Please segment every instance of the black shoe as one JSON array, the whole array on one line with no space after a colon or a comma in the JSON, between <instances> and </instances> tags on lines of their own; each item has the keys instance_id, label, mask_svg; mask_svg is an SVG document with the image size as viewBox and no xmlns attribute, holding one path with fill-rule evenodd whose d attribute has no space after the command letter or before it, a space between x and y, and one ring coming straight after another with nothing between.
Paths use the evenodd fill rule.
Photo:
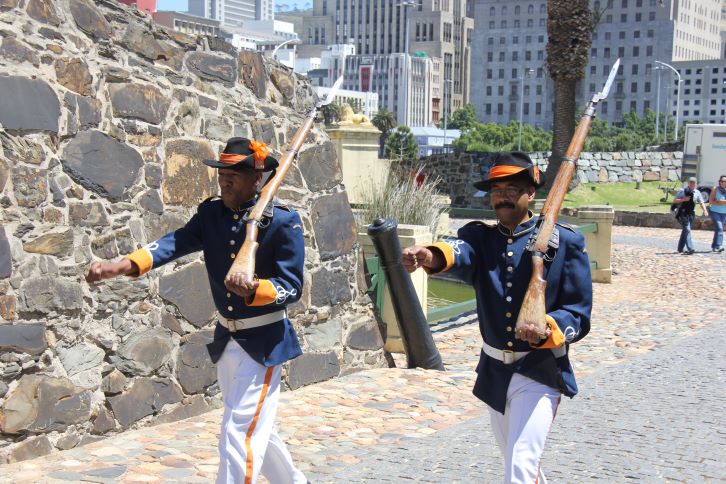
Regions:
<instances>
[{"instance_id":1,"label":"black shoe","mask_svg":"<svg viewBox=\"0 0 726 484\"><path fill-rule=\"evenodd\" d=\"M691 249L692 250L687 250L682 253L685 255L691 255L695 253L695 250Z\"/></svg>"},{"instance_id":2,"label":"black shoe","mask_svg":"<svg viewBox=\"0 0 726 484\"><path fill-rule=\"evenodd\" d=\"M720 247L716 249L714 249L714 251L719 253L724 252L724 247Z\"/></svg>"}]
</instances>

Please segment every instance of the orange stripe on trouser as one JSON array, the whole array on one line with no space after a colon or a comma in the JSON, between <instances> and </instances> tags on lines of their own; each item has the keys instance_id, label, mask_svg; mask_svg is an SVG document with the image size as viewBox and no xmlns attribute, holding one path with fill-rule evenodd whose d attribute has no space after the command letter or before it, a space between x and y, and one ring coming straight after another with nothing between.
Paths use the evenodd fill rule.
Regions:
<instances>
[{"instance_id":1,"label":"orange stripe on trouser","mask_svg":"<svg viewBox=\"0 0 726 484\"><path fill-rule=\"evenodd\" d=\"M268 390L270 382L272 376L273 368L267 368L263 386L254 416L246 434L245 440L245 444L247 452L246 470L245 477L245 484L252 484L253 468L253 455L251 442L252 436L256 427Z\"/></svg>"}]
</instances>

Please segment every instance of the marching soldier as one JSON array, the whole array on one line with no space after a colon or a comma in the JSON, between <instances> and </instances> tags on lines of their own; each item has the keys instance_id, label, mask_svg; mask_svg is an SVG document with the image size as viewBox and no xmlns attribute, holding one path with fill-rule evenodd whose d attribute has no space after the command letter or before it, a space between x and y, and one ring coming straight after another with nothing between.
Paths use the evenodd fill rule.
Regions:
<instances>
[{"instance_id":1,"label":"marching soldier","mask_svg":"<svg viewBox=\"0 0 726 484\"><path fill-rule=\"evenodd\" d=\"M276 203L265 210L266 219L258 235L259 248L256 255L256 278L249 283L235 276L227 277L228 271L245 238L245 215L254 205L264 172L274 171L278 164L264 144L243 138L231 138L218 160L204 160L204 164L218 169L220 197L203 202L185 226L162 237L116 262L93 262L85 279L90 283L122 275L136 277L190 253L202 250L214 301L219 313L213 341L208 346L210 357L217 365L217 375L224 403L224 411L219 442L220 460L217 483L254 483L261 471L271 483L306 483L306 478L294 465L290 455L273 426L279 398L282 363L302 354L296 333L287 316L286 306L301 298L304 258L304 247L301 219L292 209Z\"/></svg>"},{"instance_id":2,"label":"marching soldier","mask_svg":"<svg viewBox=\"0 0 726 484\"><path fill-rule=\"evenodd\" d=\"M591 274L583 236L567 225L559 224L551 239L545 261L547 328L545 338L540 339L534 325L526 324L521 331L515 331L515 323L527 289L532 268L531 257L526 247L537 220L527 208L542 183L539 170L525 153L514 152L499 154L486 180L474 184L477 188L489 191L498 220L496 226L474 221L460 229L457 238L426 247L414 246L403 250L403 262L409 273L422 266L430 275L445 271L475 287L478 318L483 341L473 393L489 406L492 428L505 462L504 483L546 482L540 467L541 455L562 394L571 397L578 393L573 370L568 358L568 345L586 336L589 330L592 301Z\"/></svg>"}]
</instances>

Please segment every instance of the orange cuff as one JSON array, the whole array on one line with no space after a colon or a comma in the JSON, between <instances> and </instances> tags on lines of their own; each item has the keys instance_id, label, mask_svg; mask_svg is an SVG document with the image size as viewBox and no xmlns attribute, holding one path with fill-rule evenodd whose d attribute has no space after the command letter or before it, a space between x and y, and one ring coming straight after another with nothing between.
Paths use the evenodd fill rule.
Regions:
<instances>
[{"instance_id":1,"label":"orange cuff","mask_svg":"<svg viewBox=\"0 0 726 484\"><path fill-rule=\"evenodd\" d=\"M535 346L529 345L534 348L539 349L550 349L558 347L565 343L565 337L554 319L549 315L545 315L546 320L549 326L552 331L551 335L541 345Z\"/></svg>"},{"instance_id":2,"label":"orange cuff","mask_svg":"<svg viewBox=\"0 0 726 484\"><path fill-rule=\"evenodd\" d=\"M445 261L445 267L438 271L434 271L428 268L424 268L427 274L432 274L440 272L444 272L450 269L454 264L454 252L452 246L444 242L438 242L433 244L425 247L430 250L437 249L441 252L444 257Z\"/></svg>"},{"instance_id":3,"label":"orange cuff","mask_svg":"<svg viewBox=\"0 0 726 484\"><path fill-rule=\"evenodd\" d=\"M126 256L130 260L138 266L139 270L138 277L146 273L153 268L153 259L149 250L145 248L142 248L137 250Z\"/></svg>"},{"instance_id":4,"label":"orange cuff","mask_svg":"<svg viewBox=\"0 0 726 484\"><path fill-rule=\"evenodd\" d=\"M252 298L248 297L245 302L249 306L264 306L276 301L277 297L277 291L271 282L266 279L260 279L258 288Z\"/></svg>"}]
</instances>

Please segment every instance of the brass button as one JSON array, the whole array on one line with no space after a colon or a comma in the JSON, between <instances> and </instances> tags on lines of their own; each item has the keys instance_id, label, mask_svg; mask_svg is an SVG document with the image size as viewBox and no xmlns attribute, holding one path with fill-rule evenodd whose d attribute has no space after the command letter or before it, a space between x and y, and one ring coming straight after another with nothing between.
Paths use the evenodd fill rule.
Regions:
<instances>
[{"instance_id":1,"label":"brass button","mask_svg":"<svg viewBox=\"0 0 726 484\"><path fill-rule=\"evenodd\" d=\"M228 306L227 308L229 312L233 311L233 307L232 306Z\"/></svg>"},{"instance_id":2,"label":"brass button","mask_svg":"<svg viewBox=\"0 0 726 484\"><path fill-rule=\"evenodd\" d=\"M507 312L506 315L507 318L511 318L512 317L512 313L511 312Z\"/></svg>"},{"instance_id":3,"label":"brass button","mask_svg":"<svg viewBox=\"0 0 726 484\"><path fill-rule=\"evenodd\" d=\"M507 254L507 256L512 257L514 253L512 252L514 251L509 251Z\"/></svg>"},{"instance_id":4,"label":"brass button","mask_svg":"<svg viewBox=\"0 0 726 484\"><path fill-rule=\"evenodd\" d=\"M229 244L233 246L235 243L235 241L234 240L231 240L230 239Z\"/></svg>"},{"instance_id":5,"label":"brass button","mask_svg":"<svg viewBox=\"0 0 726 484\"><path fill-rule=\"evenodd\" d=\"M510 341L511 342L507 342L507 346L510 347L514 346L512 345L514 344Z\"/></svg>"},{"instance_id":6,"label":"brass button","mask_svg":"<svg viewBox=\"0 0 726 484\"><path fill-rule=\"evenodd\" d=\"M508 266L507 269L508 272L513 272L514 269L513 266Z\"/></svg>"},{"instance_id":7,"label":"brass button","mask_svg":"<svg viewBox=\"0 0 726 484\"><path fill-rule=\"evenodd\" d=\"M239 219L239 215L238 214L234 214L233 217L234 220L238 220Z\"/></svg>"},{"instance_id":8,"label":"brass button","mask_svg":"<svg viewBox=\"0 0 726 484\"><path fill-rule=\"evenodd\" d=\"M507 282L506 286L511 288L512 287L512 283L511 282Z\"/></svg>"},{"instance_id":9,"label":"brass button","mask_svg":"<svg viewBox=\"0 0 726 484\"><path fill-rule=\"evenodd\" d=\"M231 293L227 292L226 295L227 298L231 298Z\"/></svg>"},{"instance_id":10,"label":"brass button","mask_svg":"<svg viewBox=\"0 0 726 484\"><path fill-rule=\"evenodd\" d=\"M512 331L512 327L511 326L507 326L506 329L509 333L510 332Z\"/></svg>"},{"instance_id":11,"label":"brass button","mask_svg":"<svg viewBox=\"0 0 726 484\"><path fill-rule=\"evenodd\" d=\"M507 241L508 244L512 244L513 243L513 239L509 238Z\"/></svg>"},{"instance_id":12,"label":"brass button","mask_svg":"<svg viewBox=\"0 0 726 484\"><path fill-rule=\"evenodd\" d=\"M512 298L511 296L507 296L506 299L507 302L511 302Z\"/></svg>"},{"instance_id":13,"label":"brass button","mask_svg":"<svg viewBox=\"0 0 726 484\"><path fill-rule=\"evenodd\" d=\"M232 254L231 252L230 256L233 260L235 258L235 254L233 252Z\"/></svg>"}]
</instances>

